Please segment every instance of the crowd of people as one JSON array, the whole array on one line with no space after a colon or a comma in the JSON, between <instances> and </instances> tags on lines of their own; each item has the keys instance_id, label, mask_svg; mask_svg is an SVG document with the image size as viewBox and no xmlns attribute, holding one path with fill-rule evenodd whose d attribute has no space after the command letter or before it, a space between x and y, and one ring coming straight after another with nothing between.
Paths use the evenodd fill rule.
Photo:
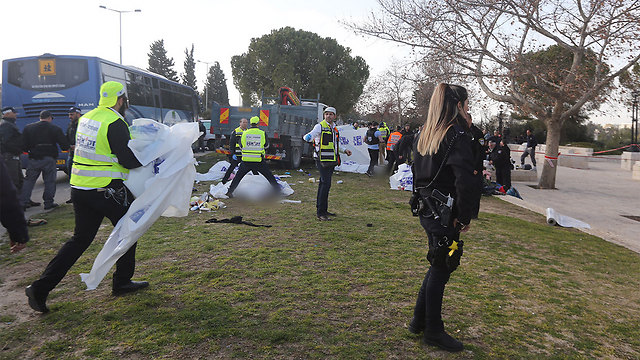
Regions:
<instances>
[{"instance_id":1,"label":"crowd of people","mask_svg":"<svg viewBox=\"0 0 640 360\"><path fill-rule=\"evenodd\" d=\"M418 292L409 331L422 335L425 342L453 352L463 350L462 343L446 333L441 313L445 287L452 273L460 265L464 242L459 235L469 230L471 223L478 215L485 163L496 168L496 181L508 189L511 185L510 174L512 166L510 151L499 133L489 134L474 127L470 113L467 89L460 86L441 83L435 89L431 99L428 117L419 129L412 130L410 125L398 126L392 131L385 123L369 122L365 138L370 158L367 175L374 176L375 166L386 163L385 173L390 174L402 163L412 164L414 183L411 207L427 235L429 267ZM114 225L125 215L134 197L124 184L130 170L142 166L127 145L131 135L123 116L129 104L122 83L108 81L101 86L99 106L83 115L77 107L69 109L70 124L65 135L59 127L51 124L52 114L47 110L40 112L40 121L26 126L22 134L15 125L16 111L10 107L2 108L0 173L2 202L1 219L9 234L12 252L21 251L29 240L25 208L41 205L31 200L31 193L36 179L42 174L45 185L43 197L44 209L54 209L56 161L59 148L70 151L69 158L71 194L76 223L73 235L60 249L41 274L25 291L29 306L39 312L48 312L47 297L91 243L105 217ZM319 221L330 221L336 214L329 211L329 195L334 169L341 163L340 154L351 156L351 150L340 149L340 136L336 123L337 109L328 106L323 113L323 119L304 135L303 140L313 144L315 164L320 174L316 202L316 216ZM229 138L231 143L231 167L222 180L226 184L234 167L240 166L226 194L230 197L248 171L261 174L271 183L275 195L281 190L265 161L265 150L269 145L265 132L258 128L259 117L242 120ZM145 281L133 281L136 244L117 261L112 284L112 294L119 295L136 291L150 285ZM521 164L529 155L535 169L535 137L527 129L527 149L521 157ZM24 180L20 160L23 151L29 154L29 162Z\"/></svg>"}]
</instances>

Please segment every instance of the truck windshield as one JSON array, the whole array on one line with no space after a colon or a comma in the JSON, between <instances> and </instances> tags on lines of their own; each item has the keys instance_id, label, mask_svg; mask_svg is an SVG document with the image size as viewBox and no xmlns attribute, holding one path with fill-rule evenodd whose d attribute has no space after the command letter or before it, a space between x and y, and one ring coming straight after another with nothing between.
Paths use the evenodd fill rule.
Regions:
<instances>
[{"instance_id":1,"label":"truck windshield","mask_svg":"<svg viewBox=\"0 0 640 360\"><path fill-rule=\"evenodd\" d=\"M11 84L21 88L36 91L56 91L70 88L81 84L85 82L89 79L88 68L88 61L84 59L41 58L40 58L39 59L17 60L8 63L8 82Z\"/></svg>"}]
</instances>

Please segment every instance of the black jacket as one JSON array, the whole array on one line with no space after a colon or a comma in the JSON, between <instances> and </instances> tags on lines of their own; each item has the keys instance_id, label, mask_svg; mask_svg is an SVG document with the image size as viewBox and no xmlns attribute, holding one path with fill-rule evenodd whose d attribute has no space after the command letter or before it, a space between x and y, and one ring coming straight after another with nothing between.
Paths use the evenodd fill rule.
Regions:
<instances>
[{"instance_id":1,"label":"black jacket","mask_svg":"<svg viewBox=\"0 0 640 360\"><path fill-rule=\"evenodd\" d=\"M408 133L404 133L402 137L394 147L393 151L400 156L406 159L408 159L411 152L415 134L413 131Z\"/></svg>"},{"instance_id":2,"label":"black jacket","mask_svg":"<svg viewBox=\"0 0 640 360\"><path fill-rule=\"evenodd\" d=\"M15 119L7 119L3 118L0 124L0 153L4 154L6 153L18 156L22 153L23 141L23 137L15 123Z\"/></svg>"},{"instance_id":3,"label":"black jacket","mask_svg":"<svg viewBox=\"0 0 640 360\"><path fill-rule=\"evenodd\" d=\"M531 135L527 135L527 148L535 148L538 144L536 139L534 135L532 133Z\"/></svg>"},{"instance_id":4,"label":"black jacket","mask_svg":"<svg viewBox=\"0 0 640 360\"><path fill-rule=\"evenodd\" d=\"M511 164L510 159L510 150L507 145L503 146L498 145L490 152L489 157L493 165L498 169L510 168Z\"/></svg>"},{"instance_id":5,"label":"black jacket","mask_svg":"<svg viewBox=\"0 0 640 360\"><path fill-rule=\"evenodd\" d=\"M469 129L472 137L472 144L473 160L474 168L477 172L481 176L483 169L483 162L485 158L486 154L486 146L484 137L482 131L472 124Z\"/></svg>"},{"instance_id":6,"label":"black jacket","mask_svg":"<svg viewBox=\"0 0 640 360\"><path fill-rule=\"evenodd\" d=\"M432 181L444 159L447 149L451 146L447 161L440 173L428 191L434 188L446 195L450 194L455 199L453 213L454 218L464 224L468 224L473 217L479 199L478 195L480 189L473 174L473 154L470 135L465 128L458 124L449 129L435 154L423 156L416 150L418 141L414 141L413 153L414 157L414 169L415 173L414 186L418 189L426 186ZM418 134L416 140L420 138Z\"/></svg>"},{"instance_id":7,"label":"black jacket","mask_svg":"<svg viewBox=\"0 0 640 360\"><path fill-rule=\"evenodd\" d=\"M70 121L66 134L68 141L70 145L75 145L75 141L78 124L78 121Z\"/></svg>"},{"instance_id":8,"label":"black jacket","mask_svg":"<svg viewBox=\"0 0 640 360\"><path fill-rule=\"evenodd\" d=\"M9 175L3 158L0 156L0 222L7 230L11 241L19 243L26 243L29 239L27 226L22 207L19 202L16 189Z\"/></svg>"},{"instance_id":9,"label":"black jacket","mask_svg":"<svg viewBox=\"0 0 640 360\"><path fill-rule=\"evenodd\" d=\"M23 134L23 147L25 151L29 152L29 157L35 159L41 159L47 156L55 159L58 158L58 145L64 150L69 150L69 143L67 138L59 127L47 121L39 121L25 126Z\"/></svg>"}]
</instances>

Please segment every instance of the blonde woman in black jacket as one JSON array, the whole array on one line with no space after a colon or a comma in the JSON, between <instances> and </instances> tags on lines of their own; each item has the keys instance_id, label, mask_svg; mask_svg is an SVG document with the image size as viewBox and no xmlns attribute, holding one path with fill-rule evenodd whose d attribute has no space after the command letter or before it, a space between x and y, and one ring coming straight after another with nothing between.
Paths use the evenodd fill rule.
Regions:
<instances>
[{"instance_id":1,"label":"blonde woman in black jacket","mask_svg":"<svg viewBox=\"0 0 640 360\"><path fill-rule=\"evenodd\" d=\"M414 316L409 326L410 331L417 334L422 332L425 343L453 352L463 350L463 344L445 332L441 314L442 302L445 286L451 274L459 265L463 244L459 233L468 231L479 197L479 188L473 174L474 168L472 147L468 124L468 95L465 88L458 86L441 83L435 89L431 100L427 119L421 131L414 142L414 185L421 204L419 214L420 222L427 234L429 248L427 258L431 265L427 272L419 292L414 311Z\"/></svg>"}]
</instances>

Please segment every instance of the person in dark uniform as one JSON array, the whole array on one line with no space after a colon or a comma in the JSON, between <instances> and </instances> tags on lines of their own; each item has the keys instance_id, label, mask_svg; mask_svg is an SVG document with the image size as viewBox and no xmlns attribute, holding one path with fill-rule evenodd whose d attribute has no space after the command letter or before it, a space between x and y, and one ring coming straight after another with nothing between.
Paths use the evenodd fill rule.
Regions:
<instances>
[{"instance_id":1,"label":"person in dark uniform","mask_svg":"<svg viewBox=\"0 0 640 360\"><path fill-rule=\"evenodd\" d=\"M29 160L21 196L21 204L26 208L29 204L33 188L38 177L42 174L44 185L43 199L45 211L59 206L54 201L56 190L56 175L57 171L56 160L58 157L58 144L62 150L69 150L69 142L59 127L51 123L53 116L49 111L43 110L40 114L40 121L25 126L23 134L23 150L29 153Z\"/></svg>"},{"instance_id":2,"label":"person in dark uniform","mask_svg":"<svg viewBox=\"0 0 640 360\"><path fill-rule=\"evenodd\" d=\"M201 120L198 120L198 123L199 131L201 134L198 139L197 142L198 142L198 146L197 151L202 152L206 151L205 150L204 143L204 139L207 130L206 127Z\"/></svg>"},{"instance_id":3,"label":"person in dark uniform","mask_svg":"<svg viewBox=\"0 0 640 360\"><path fill-rule=\"evenodd\" d=\"M82 115L80 108L74 106L69 109L69 119L70 121L67 130L66 135L70 145L67 162L67 173L71 176L71 172L75 147L76 133L79 119ZM65 202L68 203L72 203L71 198Z\"/></svg>"},{"instance_id":4,"label":"person in dark uniform","mask_svg":"<svg viewBox=\"0 0 640 360\"><path fill-rule=\"evenodd\" d=\"M23 184L23 177L20 156L22 152L23 142L23 138L16 124L17 113L13 107L4 107L2 110L2 121L0 121L0 152L7 168L8 175L20 195ZM41 204L29 202L29 205L37 206Z\"/></svg>"},{"instance_id":5,"label":"person in dark uniform","mask_svg":"<svg viewBox=\"0 0 640 360\"><path fill-rule=\"evenodd\" d=\"M536 139L531 130L527 128L526 133L526 148L520 158L521 162L521 167L524 166L524 163L527 156L531 157L532 166L532 170L536 170L535 148L538 144Z\"/></svg>"},{"instance_id":6,"label":"person in dark uniform","mask_svg":"<svg viewBox=\"0 0 640 360\"><path fill-rule=\"evenodd\" d=\"M365 142L367 145L368 151L370 158L370 163L366 173L369 177L374 176L375 167L379 160L380 144L382 140L382 132L378 128L378 124L375 122L371 122L365 136Z\"/></svg>"},{"instance_id":7,"label":"person in dark uniform","mask_svg":"<svg viewBox=\"0 0 640 360\"><path fill-rule=\"evenodd\" d=\"M224 184L228 181L230 176L233 172L236 167L240 164L242 156L241 145L241 139L243 132L247 130L248 126L248 121L245 117L239 120L239 126L230 134L229 141L229 146L230 154L229 158L230 165L224 175L222 179L222 183Z\"/></svg>"},{"instance_id":8,"label":"person in dark uniform","mask_svg":"<svg viewBox=\"0 0 640 360\"><path fill-rule=\"evenodd\" d=\"M490 163L495 166L496 172L496 183L503 185L505 191L511 188L511 160L510 151L509 147L505 145L503 141L498 144L490 140L490 145L491 151L489 154Z\"/></svg>"},{"instance_id":9,"label":"person in dark uniform","mask_svg":"<svg viewBox=\"0 0 640 360\"><path fill-rule=\"evenodd\" d=\"M420 222L427 234L429 247L427 258L431 265L427 272L418 294L413 317L409 325L409 331L418 334L422 331L424 342L452 352L464 350L462 343L450 336L445 330L441 315L442 302L445 286L453 272L459 264L463 243L460 239L460 232L468 231L476 204L478 188L473 174L474 168L471 138L468 132L468 98L466 88L440 83L435 89L430 102L429 115L421 131L414 142L414 185L421 198L433 202L433 194L438 191L445 196L449 194L454 200L450 218L443 224L443 217L436 219L433 211L445 215L444 207L437 207L431 210L432 206L425 207L419 214Z\"/></svg>"},{"instance_id":10,"label":"person in dark uniform","mask_svg":"<svg viewBox=\"0 0 640 360\"><path fill-rule=\"evenodd\" d=\"M473 124L471 116L469 114L468 121L469 131L472 138L472 148L474 169L473 173L479 190L477 194L478 199L477 200L475 209L474 209L472 218L477 220L480 207L480 201L483 185L483 180L484 160L486 156L486 149L487 149L483 132ZM459 87L453 86L454 91Z\"/></svg>"},{"instance_id":11,"label":"person in dark uniform","mask_svg":"<svg viewBox=\"0 0 640 360\"><path fill-rule=\"evenodd\" d=\"M128 103L123 84L113 81L107 81L100 87L100 99L98 107L92 110L80 118L77 133L77 139L71 176L71 197L73 201L75 218L75 227L73 236L60 249L57 254L50 262L41 276L25 289L30 307L38 312L49 312L46 302L49 292L55 288L72 266L92 242L104 218L108 218L114 226L126 213L135 198L124 184L130 169L140 167L141 164L127 145L130 139L129 127L124 118ZM135 268L135 260L136 242L116 263L116 269L113 274L112 294L116 296L136 291L150 285L145 281L131 281Z\"/></svg>"},{"instance_id":12,"label":"person in dark uniform","mask_svg":"<svg viewBox=\"0 0 640 360\"><path fill-rule=\"evenodd\" d=\"M244 176L250 171L256 171L263 175L269 182L273 188L275 194L279 194L281 190L280 186L272 173L264 161L265 151L269 146L268 138L266 136L265 132L258 128L259 118L255 116L250 119L251 128L242 133L241 142L242 161L236 175L230 185L226 195L232 199L233 193Z\"/></svg>"},{"instance_id":13,"label":"person in dark uniform","mask_svg":"<svg viewBox=\"0 0 640 360\"><path fill-rule=\"evenodd\" d=\"M396 145L395 150L398 156L397 165L404 163L411 164L411 157L412 147L415 135L415 132L410 130L410 125L406 124L402 132L402 137Z\"/></svg>"},{"instance_id":14,"label":"person in dark uniform","mask_svg":"<svg viewBox=\"0 0 640 360\"><path fill-rule=\"evenodd\" d=\"M10 240L10 250L12 254L25 248L29 238L27 223L24 216L23 210L18 198L17 192L3 158L0 156L0 222L7 230Z\"/></svg>"}]
</instances>

